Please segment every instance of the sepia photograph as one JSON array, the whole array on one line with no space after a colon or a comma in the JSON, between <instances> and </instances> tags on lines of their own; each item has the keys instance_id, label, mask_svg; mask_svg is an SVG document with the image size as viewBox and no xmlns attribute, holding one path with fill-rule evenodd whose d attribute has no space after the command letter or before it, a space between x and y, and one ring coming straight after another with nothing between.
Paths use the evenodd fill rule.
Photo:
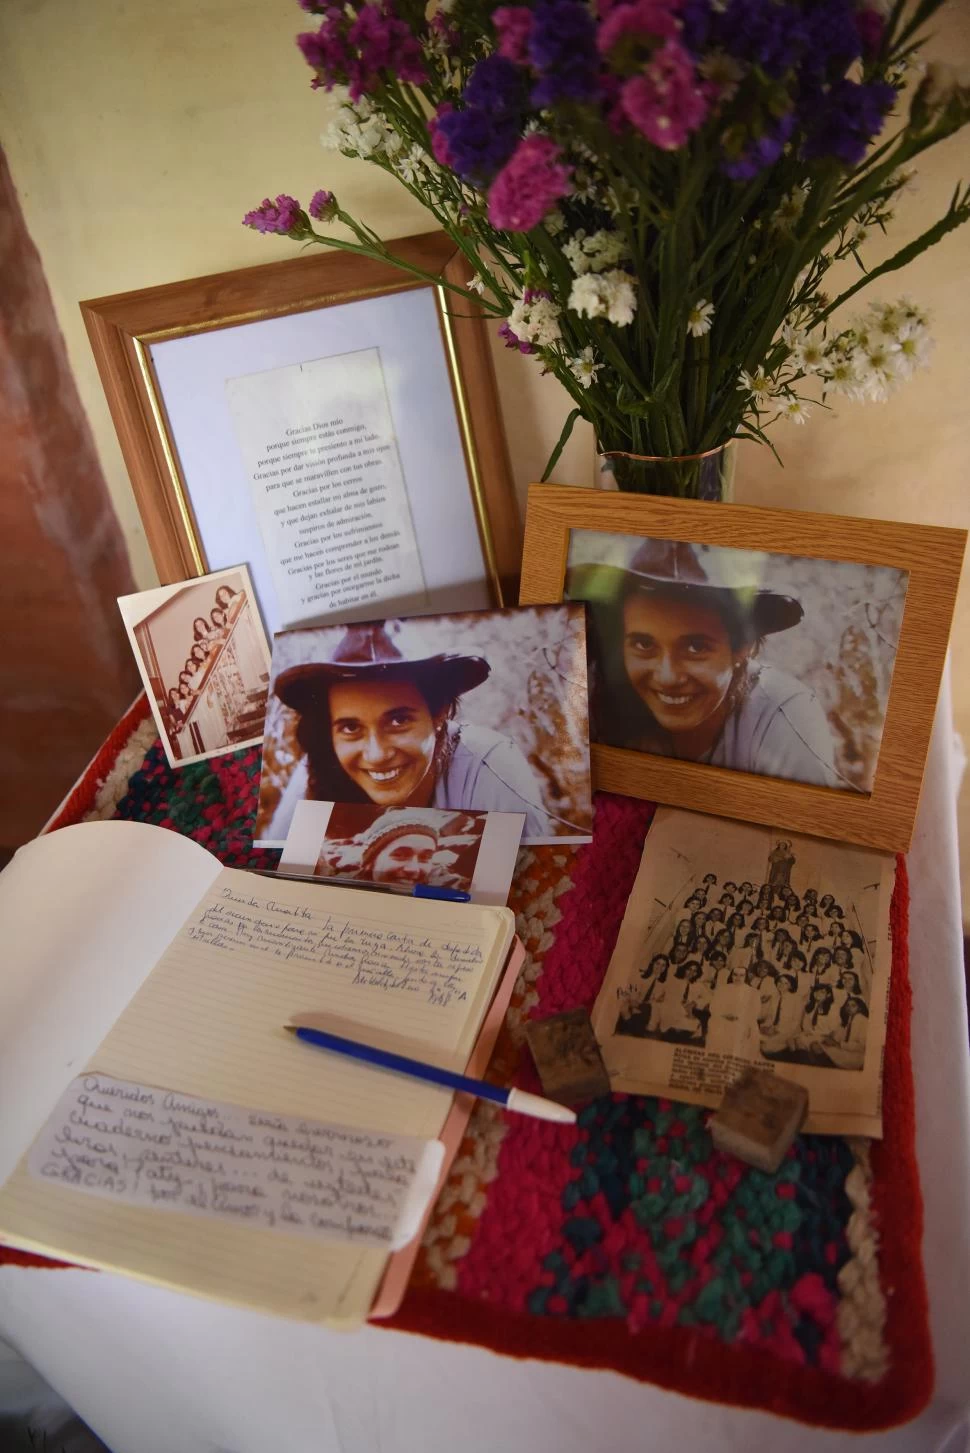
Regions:
<instances>
[{"instance_id":1,"label":"sepia photograph","mask_svg":"<svg viewBox=\"0 0 970 1453\"><path fill-rule=\"evenodd\" d=\"M523 844L590 841L592 824L584 608L577 603L373 621L344 626L292 630L275 635L255 840L260 847L284 846L299 802L369 803L380 808L430 808L523 814Z\"/></svg>"},{"instance_id":2,"label":"sepia photograph","mask_svg":"<svg viewBox=\"0 0 970 1453\"><path fill-rule=\"evenodd\" d=\"M566 598L587 601L591 668L591 736L597 743L803 783L863 793L871 791L880 748L906 597L907 573L897 568L671 540L573 529L565 585Z\"/></svg>"},{"instance_id":3,"label":"sepia photograph","mask_svg":"<svg viewBox=\"0 0 970 1453\"><path fill-rule=\"evenodd\" d=\"M679 1097L716 1105L721 1088L744 1063L769 1068L808 1087L817 1130L826 1130L838 1115L853 1115L870 1128L879 1106L879 1081L889 967L888 910L895 875L892 856L778 831L662 808L648 833L637 881L593 1017L614 1089L662 1094L674 1089Z\"/></svg>"},{"instance_id":4,"label":"sepia photograph","mask_svg":"<svg viewBox=\"0 0 970 1453\"><path fill-rule=\"evenodd\" d=\"M396 891L410 891L418 884L467 894L477 903L506 904L524 823L524 814L472 812L426 807L380 807L370 803L332 803L304 801L297 804L279 867L281 871L382 887Z\"/></svg>"},{"instance_id":5,"label":"sepia photograph","mask_svg":"<svg viewBox=\"0 0 970 1453\"><path fill-rule=\"evenodd\" d=\"M184 582L118 598L118 602L170 767L177 767L262 741L270 670L270 652L246 567L240 566Z\"/></svg>"}]
</instances>

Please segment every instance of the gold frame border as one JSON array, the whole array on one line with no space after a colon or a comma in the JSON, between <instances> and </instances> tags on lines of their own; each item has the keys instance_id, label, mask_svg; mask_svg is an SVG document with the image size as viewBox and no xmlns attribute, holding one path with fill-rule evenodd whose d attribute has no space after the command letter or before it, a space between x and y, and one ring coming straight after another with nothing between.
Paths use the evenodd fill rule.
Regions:
<instances>
[{"instance_id":1,"label":"gold frame border","mask_svg":"<svg viewBox=\"0 0 970 1453\"><path fill-rule=\"evenodd\" d=\"M169 481L197 575L208 574L208 562L159 385L149 349L155 344L270 319L326 309L330 306L426 288L434 294L454 403L457 423L468 476L469 487L487 579L498 609L506 604L498 571L493 534L486 505L467 394L451 319L445 306L447 290L443 285L417 280L394 287L378 286L317 295L296 306L256 309L195 325L178 325L131 336L142 387L147 399Z\"/></svg>"}]
</instances>

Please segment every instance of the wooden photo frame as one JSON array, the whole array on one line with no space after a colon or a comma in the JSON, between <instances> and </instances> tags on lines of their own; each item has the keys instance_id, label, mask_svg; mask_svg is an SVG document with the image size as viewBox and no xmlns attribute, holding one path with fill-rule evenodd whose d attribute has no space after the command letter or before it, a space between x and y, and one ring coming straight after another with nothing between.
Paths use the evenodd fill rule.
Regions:
<instances>
[{"instance_id":1,"label":"wooden photo frame","mask_svg":"<svg viewBox=\"0 0 970 1453\"><path fill-rule=\"evenodd\" d=\"M795 662L793 677L773 667L768 686L784 678L813 699L819 682L828 721L857 752L870 738L846 735L855 720L874 722L878 671L885 678L878 701L885 704L867 791L852 784L844 764L830 786L707 762L623 746L594 744L591 752L594 787L690 809L890 851L906 851L910 844L967 536L962 530L741 506L533 484L529 492L520 600L524 605L579 598L566 587L571 550L603 558L615 547L627 563L598 565L602 608L616 610L626 595L604 595L603 579L632 582L639 598L708 601L731 599L714 570L730 565L753 620L762 601L761 627L749 631L750 642L763 628L778 634L804 622L801 645L792 629L785 648ZM662 635L630 635L640 618L626 612L619 633L625 684L643 702L658 702L656 680L641 673L639 694L630 683L630 650L663 653ZM696 714L688 674L659 700L658 712L672 744ZM870 620L870 605L859 597L867 582L904 582L893 599L895 641ZM778 588L752 591L743 569L762 570L764 579L815 581L801 593L819 606L809 618L797 597ZM707 595L690 595L700 560L708 562ZM852 580L858 621L844 608L839 595ZM591 600L588 564L569 576ZM750 646L738 656L764 677ZM594 669L596 630L590 629ZM842 693L833 709L834 681Z\"/></svg>"},{"instance_id":2,"label":"wooden photo frame","mask_svg":"<svg viewBox=\"0 0 970 1453\"><path fill-rule=\"evenodd\" d=\"M340 609L387 604L392 613L487 608L515 602L521 550L521 530L482 311L442 285L467 282L467 264L444 233L431 233L391 243L391 250L426 276L344 252L321 251L268 264L83 302L81 308L159 577L164 584L246 562L270 632L313 619L340 619ZM305 475L315 482L314 509L326 504L327 522L298 523L308 495L292 488ZM375 569L359 570L348 542L372 527ZM366 478L353 476L349 445L370 446ZM354 490L377 495L369 525L362 526ZM342 595L333 569L334 550L345 554ZM335 534L330 517L343 510L346 535ZM312 567L299 535L317 546ZM384 544L396 525L399 543ZM378 516L391 519L377 535Z\"/></svg>"}]
</instances>

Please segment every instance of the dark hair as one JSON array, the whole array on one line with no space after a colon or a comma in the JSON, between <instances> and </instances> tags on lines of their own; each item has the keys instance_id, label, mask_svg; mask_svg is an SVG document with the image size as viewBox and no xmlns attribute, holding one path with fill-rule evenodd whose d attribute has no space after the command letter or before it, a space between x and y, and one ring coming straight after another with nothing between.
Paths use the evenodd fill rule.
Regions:
<instances>
[{"instance_id":1,"label":"dark hair","mask_svg":"<svg viewBox=\"0 0 970 1453\"><path fill-rule=\"evenodd\" d=\"M848 1026L850 1016L849 1011L851 1006L852 1013L851 1018L860 1013L865 1018L869 1018L868 1009L863 999L855 995L850 994L846 999L840 1009L840 1020L843 1026Z\"/></svg>"},{"instance_id":2,"label":"dark hair","mask_svg":"<svg viewBox=\"0 0 970 1453\"><path fill-rule=\"evenodd\" d=\"M216 605L210 613L210 620L214 626L218 627L226 623L226 613L224 609ZM222 617L221 622L216 622L215 617L218 615Z\"/></svg>"},{"instance_id":3,"label":"dark hair","mask_svg":"<svg viewBox=\"0 0 970 1453\"><path fill-rule=\"evenodd\" d=\"M617 598L607 601L587 601L587 626L590 660L597 664L591 679L591 714L597 740L608 745L646 749L646 744L663 755L669 754L670 734L663 730L630 682L624 661L623 611L628 600L637 594L695 603L713 611L723 622L732 653L746 648L752 657L759 651L763 638L753 635L749 617L740 593L726 590L710 591L701 586L645 588L631 583ZM739 706L753 683L746 660L737 670L728 692L732 713Z\"/></svg>"},{"instance_id":4,"label":"dark hair","mask_svg":"<svg viewBox=\"0 0 970 1453\"><path fill-rule=\"evenodd\" d=\"M813 999L817 999L820 994L825 994L828 999L828 1008L830 1008L834 1002L834 992L830 984L818 983L811 987L809 995L808 1007L811 1008Z\"/></svg>"},{"instance_id":5,"label":"dark hair","mask_svg":"<svg viewBox=\"0 0 970 1453\"><path fill-rule=\"evenodd\" d=\"M209 634L211 629L209 621L203 617L196 617L193 622L193 641L198 642L205 636Z\"/></svg>"},{"instance_id":6,"label":"dark hair","mask_svg":"<svg viewBox=\"0 0 970 1453\"><path fill-rule=\"evenodd\" d=\"M329 688L314 704L314 710L299 715L296 731L297 741L306 756L308 772L307 800L365 803L372 801L341 767L334 750L329 712ZM420 692L433 719L443 713L444 725L438 734L432 760L432 769L436 782L446 769L460 738L460 726L454 722L459 698L443 695L439 685L436 689L432 678L423 677L420 681L411 682Z\"/></svg>"},{"instance_id":7,"label":"dark hair","mask_svg":"<svg viewBox=\"0 0 970 1453\"><path fill-rule=\"evenodd\" d=\"M802 966L806 966L807 962L805 954L797 947L793 947L788 959L786 967L790 970L794 967L796 959L799 960Z\"/></svg>"},{"instance_id":8,"label":"dark hair","mask_svg":"<svg viewBox=\"0 0 970 1453\"><path fill-rule=\"evenodd\" d=\"M855 988L847 990L849 995L859 995L861 992L861 986L859 976L854 969L849 968L842 970L839 976L839 983L847 977L851 977L855 984Z\"/></svg>"},{"instance_id":9,"label":"dark hair","mask_svg":"<svg viewBox=\"0 0 970 1453\"><path fill-rule=\"evenodd\" d=\"M798 986L797 977L787 972L779 975L777 981L779 988L784 984L788 984L790 988L789 992L797 992Z\"/></svg>"},{"instance_id":10,"label":"dark hair","mask_svg":"<svg viewBox=\"0 0 970 1453\"><path fill-rule=\"evenodd\" d=\"M827 954L830 963L832 960L832 951L825 946L821 946L814 951L809 965L810 969L814 972L816 962L821 954Z\"/></svg>"},{"instance_id":11,"label":"dark hair","mask_svg":"<svg viewBox=\"0 0 970 1453\"><path fill-rule=\"evenodd\" d=\"M224 583L216 590L215 597L215 602L218 607L220 603L219 597L224 592L228 592L230 600L240 593L228 585Z\"/></svg>"},{"instance_id":12,"label":"dark hair","mask_svg":"<svg viewBox=\"0 0 970 1453\"><path fill-rule=\"evenodd\" d=\"M662 952L657 952L650 960L647 968L647 972L652 972L659 960L663 960L666 965L669 966L669 954Z\"/></svg>"},{"instance_id":13,"label":"dark hair","mask_svg":"<svg viewBox=\"0 0 970 1453\"><path fill-rule=\"evenodd\" d=\"M202 654L202 661L204 661L206 657L206 653L200 642L197 642L191 649L189 660L194 662L195 658L195 652L199 650ZM202 664L200 661L196 664Z\"/></svg>"}]
</instances>

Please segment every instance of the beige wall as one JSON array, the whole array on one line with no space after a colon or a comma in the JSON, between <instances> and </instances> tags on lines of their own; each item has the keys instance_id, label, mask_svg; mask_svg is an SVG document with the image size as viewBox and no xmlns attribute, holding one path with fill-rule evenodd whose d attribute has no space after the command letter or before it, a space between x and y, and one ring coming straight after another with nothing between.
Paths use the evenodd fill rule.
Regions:
<instances>
[{"instance_id":1,"label":"beige wall","mask_svg":"<svg viewBox=\"0 0 970 1453\"><path fill-rule=\"evenodd\" d=\"M293 0L89 0L6 0L0 7L0 52L4 57L0 131L31 233L40 249L65 337L141 586L155 582L152 566L77 307L78 300L292 255L292 243L259 237L238 225L241 214L267 194L285 190L305 199L320 185L336 190L344 206L390 238L427 226L422 209L377 169L319 149L328 102L308 87L308 72L291 41L304 19ZM938 347L933 367L885 406L840 404L834 416L819 414L803 431L789 425L775 436L787 466L781 471L767 451L749 448L739 464L739 496L750 502L970 526L970 410L966 398L970 303L970 231L969 226L896 278L877 283L876 297L908 292L933 311ZM500 391L517 483L537 477L560 430L566 407L563 391L529 362L496 346ZM959 174L970 175L970 145L963 134L936 150L922 168L918 193L905 199L896 236L908 237L945 208ZM970 589L964 587L954 634L954 686L958 726L970 740ZM952 62L970 65L970 5L952 0L938 25L934 53ZM589 431L578 430L556 473L559 479L589 483L593 467ZM970 863L970 794L965 794L964 838Z\"/></svg>"}]
</instances>

